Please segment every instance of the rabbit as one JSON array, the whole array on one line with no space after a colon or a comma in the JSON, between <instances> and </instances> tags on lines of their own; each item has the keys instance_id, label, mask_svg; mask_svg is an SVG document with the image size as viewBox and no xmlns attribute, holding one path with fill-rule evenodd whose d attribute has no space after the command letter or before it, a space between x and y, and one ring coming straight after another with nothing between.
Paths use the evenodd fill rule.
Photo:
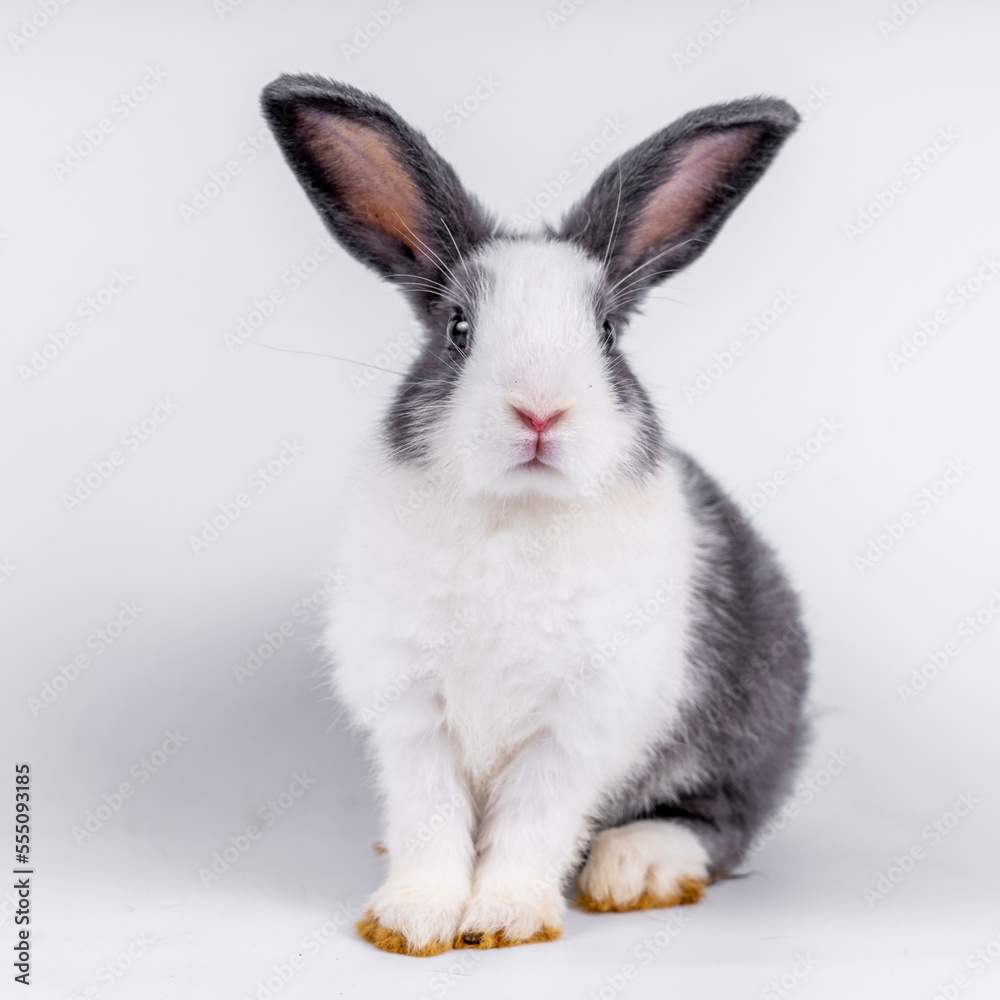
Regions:
<instances>
[{"instance_id":1,"label":"rabbit","mask_svg":"<svg viewBox=\"0 0 1000 1000\"><path fill-rule=\"evenodd\" d=\"M336 241L406 295L425 336L378 428L368 440L342 519L337 564L347 581L334 593L323 632L334 691L370 749L383 806L388 875L357 923L358 934L385 951L428 957L453 947L491 948L558 939L574 881L583 910L616 911L694 903L712 881L734 873L753 835L789 792L805 743L809 646L797 597L768 546L711 477L666 437L660 418L620 348L630 320L648 290L697 259L799 122L797 112L780 98L750 97L693 111L641 142L606 168L561 223L532 234L508 231L485 211L427 139L378 97L317 75L283 75L264 88L261 106L285 158Z\"/></svg>"}]
</instances>

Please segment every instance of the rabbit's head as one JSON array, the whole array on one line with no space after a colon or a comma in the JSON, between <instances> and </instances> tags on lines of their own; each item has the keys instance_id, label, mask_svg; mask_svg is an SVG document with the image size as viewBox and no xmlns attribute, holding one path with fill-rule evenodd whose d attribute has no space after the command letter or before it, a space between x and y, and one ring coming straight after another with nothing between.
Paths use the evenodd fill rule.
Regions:
<instances>
[{"instance_id":1,"label":"rabbit's head","mask_svg":"<svg viewBox=\"0 0 1000 1000\"><path fill-rule=\"evenodd\" d=\"M405 292L426 330L422 351L404 378L386 421L386 438L395 461L444 475L463 492L510 498L548 496L571 500L597 487L642 478L664 454L660 425L648 398L619 349L619 337L646 291L699 256L799 121L796 112L784 101L766 98L742 100L694 111L645 140L610 165L558 227L533 236L507 233L488 216L429 142L379 99L347 85L311 76L283 76L265 88L262 107L287 159L330 231L351 253Z\"/></svg>"}]
</instances>

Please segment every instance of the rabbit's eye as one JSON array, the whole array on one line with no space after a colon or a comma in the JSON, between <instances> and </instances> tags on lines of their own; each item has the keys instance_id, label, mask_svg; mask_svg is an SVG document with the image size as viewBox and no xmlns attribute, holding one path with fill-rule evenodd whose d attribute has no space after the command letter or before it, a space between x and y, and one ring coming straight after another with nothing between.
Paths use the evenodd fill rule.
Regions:
<instances>
[{"instance_id":1,"label":"rabbit's eye","mask_svg":"<svg viewBox=\"0 0 1000 1000\"><path fill-rule=\"evenodd\" d=\"M449 322L447 328L447 335L451 346L460 351L466 351L468 347L470 331L470 325L462 313L457 313Z\"/></svg>"},{"instance_id":2,"label":"rabbit's eye","mask_svg":"<svg viewBox=\"0 0 1000 1000\"><path fill-rule=\"evenodd\" d=\"M610 320L605 320L602 326L601 335L601 339L602 347L609 350L615 346L616 338L615 328Z\"/></svg>"}]
</instances>

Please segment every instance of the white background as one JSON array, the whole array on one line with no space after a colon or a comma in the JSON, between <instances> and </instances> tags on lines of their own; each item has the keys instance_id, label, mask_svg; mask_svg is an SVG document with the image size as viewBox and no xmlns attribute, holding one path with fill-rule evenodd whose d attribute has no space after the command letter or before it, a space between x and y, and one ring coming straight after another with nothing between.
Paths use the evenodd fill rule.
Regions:
<instances>
[{"instance_id":1,"label":"white background","mask_svg":"<svg viewBox=\"0 0 1000 1000\"><path fill-rule=\"evenodd\" d=\"M887 32L892 3L585 3L554 25L555 0L482 5L407 0L363 50L344 53L374 5L354 2L135 3L76 0L23 43L11 38L41 6L19 0L2 5L2 85L2 501L0 531L4 766L33 765L33 997L153 998L509 996L750 997L913 997L998 995L1000 959L982 973L965 963L980 947L1000 953L997 769L1000 628L984 610L978 632L959 632L998 589L998 280L984 281L959 310L957 289L998 252L997 6L984 2L908 2ZM555 221L615 155L690 108L765 92L815 109L701 261L658 291L629 334L628 349L675 437L742 499L782 471L786 478L754 516L802 591L814 644L815 748L802 773L821 789L747 865L754 877L713 887L704 905L680 911L593 916L570 911L559 943L416 960L378 952L344 927L313 954L301 942L345 910L356 915L381 877L376 809L362 757L322 686L315 621L295 617L297 602L320 587L357 441L388 400L396 377L384 373L357 389L362 366L223 340L274 288L287 294L251 339L277 347L369 361L412 328L402 299L338 248L294 291L282 276L311 255L324 230L271 143L250 160L260 87L284 70L324 73L380 94L421 129L442 129L441 148L469 187L507 218L523 212L564 169L572 178L543 213ZM189 541L289 440L306 449L200 556ZM130 601L141 615L44 707L33 701ZM265 832L222 877L204 887L198 871L253 822ZM116 448L126 459L88 498L68 511L64 496ZM295 633L242 684L233 669L285 621ZM271 827L257 814L302 772L315 781ZM121 440L161 399L178 407L135 451ZM740 331L784 290L795 303L752 344ZM897 371L889 358L942 308L947 322ZM745 350L696 399L684 390L736 340ZM958 653L912 698L899 691L949 641ZM77 310L121 269L131 278L89 324ZM30 378L21 369L74 319L80 333ZM73 170L54 169L103 117L114 126ZM864 896L915 844L924 850L882 899ZM174 731L187 741L142 783L141 764ZM905 528L868 568L855 558L907 513ZM163 80L123 117L118 95L141 85L151 66ZM896 181L895 199L859 232L845 228ZM485 77L493 90L465 119L449 114ZM916 501L950 466L965 470L929 504ZM0 889L3 954L13 941L10 889ZM671 943L646 962L635 953L656 932ZM134 791L113 814L100 808L124 781ZM240 167L221 192L209 185L230 160ZM302 952L302 967L285 983L274 972ZM839 428L828 443L809 442L825 419ZM958 822L949 812L963 794L977 804ZM216 194L199 213L182 212L198 192ZM851 762L833 777L823 771L834 751ZM798 446L816 452L797 470L787 456ZM608 118L625 125L609 142L598 141ZM581 145L595 158L578 170Z\"/></svg>"}]
</instances>

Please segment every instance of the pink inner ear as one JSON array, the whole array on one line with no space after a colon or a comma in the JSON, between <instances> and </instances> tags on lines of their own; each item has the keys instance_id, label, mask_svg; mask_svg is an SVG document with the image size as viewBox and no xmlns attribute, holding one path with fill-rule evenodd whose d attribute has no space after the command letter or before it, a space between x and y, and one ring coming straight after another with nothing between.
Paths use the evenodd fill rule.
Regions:
<instances>
[{"instance_id":1,"label":"pink inner ear","mask_svg":"<svg viewBox=\"0 0 1000 1000\"><path fill-rule=\"evenodd\" d=\"M421 253L421 242L418 234L423 221L423 203L409 176L396 160L386 139L375 129L351 120L313 109L303 109L299 113L309 148L323 170L330 184L343 201L344 207L357 221L402 241L416 253Z\"/></svg>"},{"instance_id":2,"label":"pink inner ear","mask_svg":"<svg viewBox=\"0 0 1000 1000\"><path fill-rule=\"evenodd\" d=\"M638 260L692 236L700 217L736 167L750 151L758 137L759 130L753 127L743 127L707 135L691 142L670 178L655 191L641 211L631 237L629 250L634 260Z\"/></svg>"}]
</instances>

